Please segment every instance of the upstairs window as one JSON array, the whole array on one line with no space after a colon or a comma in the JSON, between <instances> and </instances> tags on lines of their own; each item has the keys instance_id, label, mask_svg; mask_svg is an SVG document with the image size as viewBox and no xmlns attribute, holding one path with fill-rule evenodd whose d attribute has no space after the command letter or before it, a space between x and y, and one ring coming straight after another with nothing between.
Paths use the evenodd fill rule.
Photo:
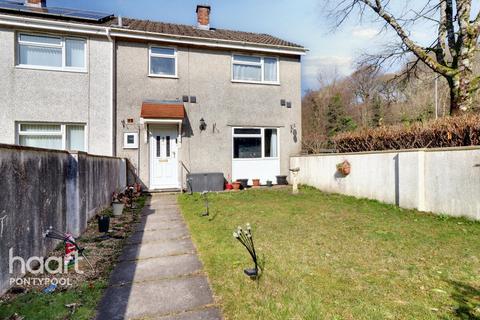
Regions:
<instances>
[{"instance_id":1,"label":"upstairs window","mask_svg":"<svg viewBox=\"0 0 480 320\"><path fill-rule=\"evenodd\" d=\"M261 57L242 55L233 55L232 62L232 69L233 81L243 82L279 84L279 65L278 58L268 57Z\"/></svg>"},{"instance_id":2,"label":"upstairs window","mask_svg":"<svg viewBox=\"0 0 480 320\"><path fill-rule=\"evenodd\" d=\"M17 64L20 66L47 69L71 71L86 71L86 39L61 37L39 35L19 34L18 39L18 59Z\"/></svg>"},{"instance_id":3,"label":"upstairs window","mask_svg":"<svg viewBox=\"0 0 480 320\"><path fill-rule=\"evenodd\" d=\"M152 46L150 49L150 76L169 77L177 77L177 53L176 49L172 48L164 47L156 47Z\"/></svg>"}]
</instances>

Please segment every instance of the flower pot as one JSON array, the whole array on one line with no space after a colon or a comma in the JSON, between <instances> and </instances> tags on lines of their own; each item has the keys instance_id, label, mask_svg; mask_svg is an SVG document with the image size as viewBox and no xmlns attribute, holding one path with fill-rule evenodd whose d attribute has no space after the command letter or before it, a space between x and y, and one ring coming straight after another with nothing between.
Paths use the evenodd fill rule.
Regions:
<instances>
[{"instance_id":1,"label":"flower pot","mask_svg":"<svg viewBox=\"0 0 480 320\"><path fill-rule=\"evenodd\" d=\"M241 184L240 182L233 182L232 184L233 190L238 191L240 190Z\"/></svg>"},{"instance_id":2,"label":"flower pot","mask_svg":"<svg viewBox=\"0 0 480 320\"><path fill-rule=\"evenodd\" d=\"M241 185L242 189L246 189L248 186L248 179L237 179L237 183L238 181Z\"/></svg>"},{"instance_id":3,"label":"flower pot","mask_svg":"<svg viewBox=\"0 0 480 320\"><path fill-rule=\"evenodd\" d=\"M287 176L283 175L278 175L280 176L276 176L278 186L279 185L288 185Z\"/></svg>"},{"instance_id":4,"label":"flower pot","mask_svg":"<svg viewBox=\"0 0 480 320\"><path fill-rule=\"evenodd\" d=\"M123 212L124 206L124 204L119 202L115 202L113 203L112 204L113 215L115 216L121 216Z\"/></svg>"},{"instance_id":5,"label":"flower pot","mask_svg":"<svg viewBox=\"0 0 480 320\"><path fill-rule=\"evenodd\" d=\"M106 233L109 231L109 227L110 217L108 216L101 216L99 217L98 218L98 229L100 233Z\"/></svg>"},{"instance_id":6,"label":"flower pot","mask_svg":"<svg viewBox=\"0 0 480 320\"><path fill-rule=\"evenodd\" d=\"M273 185L272 181L271 180L267 180L266 183L267 187L272 187Z\"/></svg>"},{"instance_id":7,"label":"flower pot","mask_svg":"<svg viewBox=\"0 0 480 320\"><path fill-rule=\"evenodd\" d=\"M351 167L350 163L346 160L345 161L337 165L337 171L344 176L348 176L349 175L351 171Z\"/></svg>"},{"instance_id":8,"label":"flower pot","mask_svg":"<svg viewBox=\"0 0 480 320\"><path fill-rule=\"evenodd\" d=\"M260 187L260 179L252 179L253 185L253 187Z\"/></svg>"}]
</instances>

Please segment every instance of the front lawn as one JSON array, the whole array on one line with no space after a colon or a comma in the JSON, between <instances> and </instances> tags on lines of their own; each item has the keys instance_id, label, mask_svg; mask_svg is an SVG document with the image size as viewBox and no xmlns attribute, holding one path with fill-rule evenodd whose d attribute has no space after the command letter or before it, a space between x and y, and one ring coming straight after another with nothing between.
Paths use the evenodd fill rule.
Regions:
<instances>
[{"instance_id":1,"label":"front lawn","mask_svg":"<svg viewBox=\"0 0 480 320\"><path fill-rule=\"evenodd\" d=\"M431 215L403 209L373 201L324 193L311 188L302 188L300 195L292 196L288 189L276 190L254 190L209 195L211 212L210 217L201 217L205 204L200 195L181 195L179 201L213 288L217 301L222 305L225 317L231 319L480 319L480 223ZM232 236L234 229L248 222L252 225L258 253L265 259L264 275L258 283L250 280L243 274L243 267L253 267L246 252Z\"/></svg>"}]
</instances>

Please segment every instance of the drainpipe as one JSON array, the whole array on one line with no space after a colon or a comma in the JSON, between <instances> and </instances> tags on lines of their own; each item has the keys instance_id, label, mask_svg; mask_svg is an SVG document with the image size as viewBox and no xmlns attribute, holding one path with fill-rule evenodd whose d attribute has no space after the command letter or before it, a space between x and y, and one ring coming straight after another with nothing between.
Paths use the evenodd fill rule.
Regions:
<instances>
[{"instance_id":1,"label":"drainpipe","mask_svg":"<svg viewBox=\"0 0 480 320\"><path fill-rule=\"evenodd\" d=\"M117 146L116 148L117 140L117 124L116 120L117 116L116 107L116 43L115 39L111 35L111 28L106 26L105 31L108 40L112 43L111 59L112 63L111 68L111 92L112 96L111 99L112 121L112 156L117 156Z\"/></svg>"}]
</instances>

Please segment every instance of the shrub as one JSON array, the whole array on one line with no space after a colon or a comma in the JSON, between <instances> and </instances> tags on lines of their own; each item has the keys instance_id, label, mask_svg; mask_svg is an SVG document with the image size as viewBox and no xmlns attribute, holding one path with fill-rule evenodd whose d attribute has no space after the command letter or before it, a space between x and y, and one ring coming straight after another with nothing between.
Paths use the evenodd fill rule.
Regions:
<instances>
[{"instance_id":1,"label":"shrub","mask_svg":"<svg viewBox=\"0 0 480 320\"><path fill-rule=\"evenodd\" d=\"M336 151L341 152L357 152L387 150L426 148L456 147L465 146L480 145L480 115L466 115L458 117L447 117L424 123L417 123L410 125L402 125L386 126L359 130L352 132L347 132L336 135L333 139Z\"/></svg>"}]
</instances>

